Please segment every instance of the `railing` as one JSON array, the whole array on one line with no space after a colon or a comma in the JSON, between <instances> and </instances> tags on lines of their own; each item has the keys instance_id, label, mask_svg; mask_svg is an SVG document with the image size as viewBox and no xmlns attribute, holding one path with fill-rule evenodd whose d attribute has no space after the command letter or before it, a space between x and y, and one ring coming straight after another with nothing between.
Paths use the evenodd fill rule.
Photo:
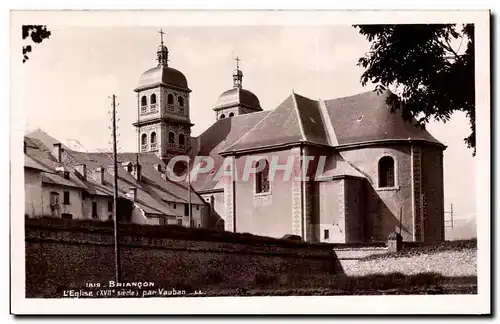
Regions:
<instances>
[{"instance_id":1,"label":"railing","mask_svg":"<svg viewBox=\"0 0 500 324\"><path fill-rule=\"evenodd\" d=\"M179 107L179 112L183 114L184 114L185 110L184 107Z\"/></svg>"},{"instance_id":2,"label":"railing","mask_svg":"<svg viewBox=\"0 0 500 324\"><path fill-rule=\"evenodd\" d=\"M146 114L147 112L147 106L141 106L141 111L140 109L141 113L142 114Z\"/></svg>"},{"instance_id":3,"label":"railing","mask_svg":"<svg viewBox=\"0 0 500 324\"><path fill-rule=\"evenodd\" d=\"M167 145L167 149L173 151L179 151L184 152L185 149L185 145L175 144L177 143L168 143Z\"/></svg>"},{"instance_id":4,"label":"railing","mask_svg":"<svg viewBox=\"0 0 500 324\"><path fill-rule=\"evenodd\" d=\"M157 143L151 143L150 146L150 150L152 151L157 150L158 146L157 148Z\"/></svg>"},{"instance_id":5,"label":"railing","mask_svg":"<svg viewBox=\"0 0 500 324\"><path fill-rule=\"evenodd\" d=\"M143 152L148 151L148 145L147 144L145 145L141 145L141 151Z\"/></svg>"},{"instance_id":6,"label":"railing","mask_svg":"<svg viewBox=\"0 0 500 324\"><path fill-rule=\"evenodd\" d=\"M157 113L158 111L158 105L156 104L151 104L150 107L150 112L153 113Z\"/></svg>"},{"instance_id":7,"label":"railing","mask_svg":"<svg viewBox=\"0 0 500 324\"><path fill-rule=\"evenodd\" d=\"M175 111L174 105L172 104L167 104L167 110L173 112Z\"/></svg>"}]
</instances>

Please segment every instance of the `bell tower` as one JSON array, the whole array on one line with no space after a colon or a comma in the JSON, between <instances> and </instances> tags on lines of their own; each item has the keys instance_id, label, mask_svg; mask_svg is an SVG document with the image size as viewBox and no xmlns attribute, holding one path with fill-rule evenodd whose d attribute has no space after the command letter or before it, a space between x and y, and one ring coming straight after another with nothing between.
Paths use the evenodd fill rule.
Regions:
<instances>
[{"instance_id":1,"label":"bell tower","mask_svg":"<svg viewBox=\"0 0 500 324\"><path fill-rule=\"evenodd\" d=\"M156 54L158 63L156 67L150 69L142 74L138 87L134 90L137 94L137 120L133 125L137 128L139 152L155 152L161 159L168 160L177 155L186 155L192 143L190 137L192 124L190 120L190 114L189 95L191 91L188 87L186 77L179 71L169 66L168 49L163 42L164 31L159 30L161 41Z\"/></svg>"}]
</instances>

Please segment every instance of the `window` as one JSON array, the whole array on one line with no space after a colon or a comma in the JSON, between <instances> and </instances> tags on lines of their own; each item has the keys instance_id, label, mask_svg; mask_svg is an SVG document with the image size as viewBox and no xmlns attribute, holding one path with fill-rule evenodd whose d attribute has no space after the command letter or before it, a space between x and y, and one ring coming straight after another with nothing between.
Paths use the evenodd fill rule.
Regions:
<instances>
[{"instance_id":1,"label":"window","mask_svg":"<svg viewBox=\"0 0 500 324\"><path fill-rule=\"evenodd\" d=\"M58 205L59 203L59 193L55 192L51 192L50 195L50 205L53 206Z\"/></svg>"},{"instance_id":2,"label":"window","mask_svg":"<svg viewBox=\"0 0 500 324\"><path fill-rule=\"evenodd\" d=\"M199 210L199 205L196 205L196 210Z\"/></svg>"},{"instance_id":3,"label":"window","mask_svg":"<svg viewBox=\"0 0 500 324\"><path fill-rule=\"evenodd\" d=\"M255 174L255 179L256 193L265 193L269 192L270 188L269 177L269 164L267 160L260 160L256 166L257 168L261 168L263 162L264 166L263 169Z\"/></svg>"},{"instance_id":4,"label":"window","mask_svg":"<svg viewBox=\"0 0 500 324\"><path fill-rule=\"evenodd\" d=\"M395 185L394 168L394 159L389 156L385 156L380 159L378 164L379 176L379 186L380 188L389 187L394 187Z\"/></svg>"},{"instance_id":5,"label":"window","mask_svg":"<svg viewBox=\"0 0 500 324\"><path fill-rule=\"evenodd\" d=\"M141 145L147 145L147 136L146 134L142 134L141 139Z\"/></svg>"},{"instance_id":6,"label":"window","mask_svg":"<svg viewBox=\"0 0 500 324\"><path fill-rule=\"evenodd\" d=\"M225 117L225 114L221 114L220 117L222 119L226 118Z\"/></svg>"},{"instance_id":7,"label":"window","mask_svg":"<svg viewBox=\"0 0 500 324\"><path fill-rule=\"evenodd\" d=\"M153 93L150 98L150 104L152 105L156 104L156 95Z\"/></svg>"},{"instance_id":8,"label":"window","mask_svg":"<svg viewBox=\"0 0 500 324\"><path fill-rule=\"evenodd\" d=\"M168 94L167 99L167 104L173 104L174 98L172 94Z\"/></svg>"},{"instance_id":9,"label":"window","mask_svg":"<svg viewBox=\"0 0 500 324\"><path fill-rule=\"evenodd\" d=\"M114 203L113 200L109 199L111 200L108 200L108 212L112 212L113 211L113 207Z\"/></svg>"},{"instance_id":10,"label":"window","mask_svg":"<svg viewBox=\"0 0 500 324\"><path fill-rule=\"evenodd\" d=\"M230 114L229 112L229 117L233 117L234 115L234 114L232 111Z\"/></svg>"},{"instance_id":11,"label":"window","mask_svg":"<svg viewBox=\"0 0 500 324\"><path fill-rule=\"evenodd\" d=\"M169 132L168 141L170 143L175 143L175 134L173 132Z\"/></svg>"},{"instance_id":12,"label":"window","mask_svg":"<svg viewBox=\"0 0 500 324\"><path fill-rule=\"evenodd\" d=\"M329 239L329 231L330 230L326 229L324 231L324 237L325 241L327 239Z\"/></svg>"},{"instance_id":13,"label":"window","mask_svg":"<svg viewBox=\"0 0 500 324\"><path fill-rule=\"evenodd\" d=\"M146 96L142 96L141 101L141 106L147 106L147 100Z\"/></svg>"},{"instance_id":14,"label":"window","mask_svg":"<svg viewBox=\"0 0 500 324\"><path fill-rule=\"evenodd\" d=\"M176 209L176 203L174 203L173 206L174 209Z\"/></svg>"},{"instance_id":15,"label":"window","mask_svg":"<svg viewBox=\"0 0 500 324\"><path fill-rule=\"evenodd\" d=\"M61 213L61 218L64 219L66 219L71 220L72 218L72 214L67 213L63 213L62 215Z\"/></svg>"},{"instance_id":16,"label":"window","mask_svg":"<svg viewBox=\"0 0 500 324\"><path fill-rule=\"evenodd\" d=\"M156 133L154 132L152 132L150 136L150 138L151 144L155 144L156 142Z\"/></svg>"},{"instance_id":17,"label":"window","mask_svg":"<svg viewBox=\"0 0 500 324\"><path fill-rule=\"evenodd\" d=\"M181 218L178 218L177 221L177 225L182 225L182 223L183 223Z\"/></svg>"},{"instance_id":18,"label":"window","mask_svg":"<svg viewBox=\"0 0 500 324\"><path fill-rule=\"evenodd\" d=\"M179 106L183 107L184 105L184 101L182 96L179 96L178 98L178 102Z\"/></svg>"},{"instance_id":19,"label":"window","mask_svg":"<svg viewBox=\"0 0 500 324\"><path fill-rule=\"evenodd\" d=\"M184 207L184 212L185 216L189 216L189 204L186 204L184 205L185 209Z\"/></svg>"},{"instance_id":20,"label":"window","mask_svg":"<svg viewBox=\"0 0 500 324\"><path fill-rule=\"evenodd\" d=\"M98 217L97 210L97 202L92 202L92 218L96 218Z\"/></svg>"},{"instance_id":21,"label":"window","mask_svg":"<svg viewBox=\"0 0 500 324\"><path fill-rule=\"evenodd\" d=\"M70 175L69 176L69 172L65 171L64 170L63 176L65 179L69 179Z\"/></svg>"},{"instance_id":22,"label":"window","mask_svg":"<svg viewBox=\"0 0 500 324\"><path fill-rule=\"evenodd\" d=\"M181 145L185 145L185 138L184 134L180 134L179 137L179 144Z\"/></svg>"},{"instance_id":23,"label":"window","mask_svg":"<svg viewBox=\"0 0 500 324\"><path fill-rule=\"evenodd\" d=\"M63 204L65 205L69 205L70 203L70 195L69 191L64 191L63 194Z\"/></svg>"}]
</instances>

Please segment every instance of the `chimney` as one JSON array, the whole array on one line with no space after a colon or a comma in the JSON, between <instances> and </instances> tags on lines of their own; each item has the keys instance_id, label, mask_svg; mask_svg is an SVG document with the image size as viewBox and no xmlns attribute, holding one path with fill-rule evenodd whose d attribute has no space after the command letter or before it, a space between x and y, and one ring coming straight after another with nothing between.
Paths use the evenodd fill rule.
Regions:
<instances>
[{"instance_id":1,"label":"chimney","mask_svg":"<svg viewBox=\"0 0 500 324\"><path fill-rule=\"evenodd\" d=\"M96 169L97 177L97 181L102 185L106 184L105 183L104 179L104 175L105 169L103 167L99 167Z\"/></svg>"},{"instance_id":2,"label":"chimney","mask_svg":"<svg viewBox=\"0 0 500 324\"><path fill-rule=\"evenodd\" d=\"M137 188L133 187L130 187L128 192L127 192L126 196L133 201L136 201L137 197Z\"/></svg>"},{"instance_id":3,"label":"chimney","mask_svg":"<svg viewBox=\"0 0 500 324\"><path fill-rule=\"evenodd\" d=\"M61 162L62 157L61 156L62 151L61 144L62 143L54 143L53 146L53 154L57 161L57 162Z\"/></svg>"},{"instance_id":4,"label":"chimney","mask_svg":"<svg viewBox=\"0 0 500 324\"><path fill-rule=\"evenodd\" d=\"M80 164L75 166L76 171L82 176L84 180L87 180L87 175L86 164Z\"/></svg>"},{"instance_id":5,"label":"chimney","mask_svg":"<svg viewBox=\"0 0 500 324\"><path fill-rule=\"evenodd\" d=\"M134 178L138 181L141 181L141 165L139 164L134 164L132 174Z\"/></svg>"}]
</instances>

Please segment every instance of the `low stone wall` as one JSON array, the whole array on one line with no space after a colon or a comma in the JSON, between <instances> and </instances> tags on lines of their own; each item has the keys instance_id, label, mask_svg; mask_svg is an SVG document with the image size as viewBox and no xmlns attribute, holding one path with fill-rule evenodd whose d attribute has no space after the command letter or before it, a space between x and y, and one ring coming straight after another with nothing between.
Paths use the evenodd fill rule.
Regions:
<instances>
[{"instance_id":1,"label":"low stone wall","mask_svg":"<svg viewBox=\"0 0 500 324\"><path fill-rule=\"evenodd\" d=\"M331 275L339 272L338 262L332 249L327 245L286 241L229 233L225 236L219 232L214 234L201 230L174 229L167 227L150 228L146 231L139 224L134 232L134 226L127 225L127 229L120 233L120 246L122 282L142 282L153 283L155 288L189 292L208 289L252 289L271 285L275 287L298 287L307 283L308 273ZM48 223L41 220L27 220L25 233L26 269L26 297L62 297L70 290L79 290L97 286L110 287L109 282L115 280L115 259L112 227L103 225L79 227L73 223Z\"/></svg>"}]
</instances>

